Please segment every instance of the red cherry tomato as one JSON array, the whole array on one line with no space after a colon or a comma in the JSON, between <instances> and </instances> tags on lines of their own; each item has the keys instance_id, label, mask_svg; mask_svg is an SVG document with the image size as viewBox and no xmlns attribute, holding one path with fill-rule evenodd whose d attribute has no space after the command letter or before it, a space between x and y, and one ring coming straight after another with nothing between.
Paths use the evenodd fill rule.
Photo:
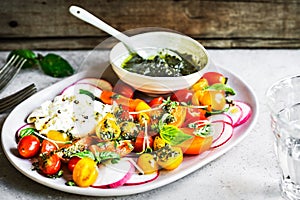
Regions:
<instances>
[{"instance_id":1,"label":"red cherry tomato","mask_svg":"<svg viewBox=\"0 0 300 200\"><path fill-rule=\"evenodd\" d=\"M153 99L149 102L149 106L151 107L154 107L162 104L164 100L164 98L162 97L157 97Z\"/></svg>"},{"instance_id":2,"label":"red cherry tomato","mask_svg":"<svg viewBox=\"0 0 300 200\"><path fill-rule=\"evenodd\" d=\"M200 120L204 120L207 119L205 115L206 113L206 111L202 109L198 108L187 108L186 117L185 121L182 127L187 127L188 125L189 124Z\"/></svg>"},{"instance_id":3,"label":"red cherry tomato","mask_svg":"<svg viewBox=\"0 0 300 200\"><path fill-rule=\"evenodd\" d=\"M74 157L71 157L68 163L68 168L70 172L73 172L74 168L77 163L81 158L76 156L72 156Z\"/></svg>"},{"instance_id":4,"label":"red cherry tomato","mask_svg":"<svg viewBox=\"0 0 300 200\"><path fill-rule=\"evenodd\" d=\"M29 158L33 157L38 154L38 153L40 150L40 142L39 138L34 135L29 135L22 137L18 144L18 151L20 155L24 158Z\"/></svg>"},{"instance_id":5,"label":"red cherry tomato","mask_svg":"<svg viewBox=\"0 0 300 200\"><path fill-rule=\"evenodd\" d=\"M134 144L134 151L137 152L143 152L141 151L146 150L142 148L144 147L143 146L144 141L146 138L144 136L144 132L140 132L138 135ZM153 138L150 136L148 136L148 140L151 148L153 145ZM147 148L147 145L145 145L145 148ZM145 143L146 144L147 144L146 140Z\"/></svg>"},{"instance_id":6,"label":"red cherry tomato","mask_svg":"<svg viewBox=\"0 0 300 200\"><path fill-rule=\"evenodd\" d=\"M45 141L44 139L41 145L41 148L40 153L49 153L49 152L57 150L57 146L53 143L50 141L45 139Z\"/></svg>"},{"instance_id":7,"label":"red cherry tomato","mask_svg":"<svg viewBox=\"0 0 300 200\"><path fill-rule=\"evenodd\" d=\"M134 89L134 88L127 84L122 81L118 81L115 86L114 85L113 92L114 92L118 94L122 95L129 98L132 98L135 90Z\"/></svg>"},{"instance_id":8,"label":"red cherry tomato","mask_svg":"<svg viewBox=\"0 0 300 200\"><path fill-rule=\"evenodd\" d=\"M216 83L221 83L225 84L227 80L226 76L225 78L223 74L216 72L208 72L206 73L201 77L204 78L207 80L209 85L212 85Z\"/></svg>"},{"instance_id":9,"label":"red cherry tomato","mask_svg":"<svg viewBox=\"0 0 300 200\"><path fill-rule=\"evenodd\" d=\"M58 155L57 154L47 153L49 154L44 154L38 158L39 160L39 168L43 174L48 175L54 175L58 173L61 167L61 161Z\"/></svg>"},{"instance_id":10,"label":"red cherry tomato","mask_svg":"<svg viewBox=\"0 0 300 200\"><path fill-rule=\"evenodd\" d=\"M179 90L174 93L171 97L171 100L180 102L184 102L188 103L191 102L193 94L193 92L191 90L187 89L181 89L183 90Z\"/></svg>"}]
</instances>

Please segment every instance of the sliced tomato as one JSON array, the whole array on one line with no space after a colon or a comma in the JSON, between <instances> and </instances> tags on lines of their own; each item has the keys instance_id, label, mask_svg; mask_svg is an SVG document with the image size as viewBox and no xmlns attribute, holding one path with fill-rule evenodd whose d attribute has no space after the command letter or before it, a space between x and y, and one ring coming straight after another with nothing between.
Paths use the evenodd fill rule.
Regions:
<instances>
[{"instance_id":1,"label":"sliced tomato","mask_svg":"<svg viewBox=\"0 0 300 200\"><path fill-rule=\"evenodd\" d=\"M159 96L161 97L157 97L153 99L149 102L149 106L152 107L152 108L162 104L165 99L163 98L165 97Z\"/></svg>"},{"instance_id":2,"label":"sliced tomato","mask_svg":"<svg viewBox=\"0 0 300 200\"><path fill-rule=\"evenodd\" d=\"M200 99L200 104L208 106L207 109L208 111L215 110L223 110L226 104L225 92L222 90L205 90L203 93L203 94Z\"/></svg>"},{"instance_id":3,"label":"sliced tomato","mask_svg":"<svg viewBox=\"0 0 300 200\"><path fill-rule=\"evenodd\" d=\"M205 115L206 114L206 110L198 108L187 108L186 114L186 118L183 125L181 126L183 127L187 127L188 125L189 124L196 121L203 120L207 119Z\"/></svg>"},{"instance_id":4,"label":"sliced tomato","mask_svg":"<svg viewBox=\"0 0 300 200\"><path fill-rule=\"evenodd\" d=\"M203 152L208 150L211 146L213 141L213 137L211 136L203 137L194 135L193 133L194 129L190 128L180 128L183 132L192 136L193 136L192 138L187 140L180 144L176 145L177 146L181 148L183 152L183 154L189 154L194 155L203 153Z\"/></svg>"},{"instance_id":5,"label":"sliced tomato","mask_svg":"<svg viewBox=\"0 0 300 200\"><path fill-rule=\"evenodd\" d=\"M131 98L133 97L135 89L129 85L120 80L115 84L115 85L113 89L114 92L118 94L125 96L123 97Z\"/></svg>"},{"instance_id":6,"label":"sliced tomato","mask_svg":"<svg viewBox=\"0 0 300 200\"><path fill-rule=\"evenodd\" d=\"M181 89L183 90L179 90L174 93L171 97L171 100L175 101L182 102L190 103L192 100L193 92L191 90L187 89Z\"/></svg>"},{"instance_id":7,"label":"sliced tomato","mask_svg":"<svg viewBox=\"0 0 300 200\"><path fill-rule=\"evenodd\" d=\"M29 135L25 136L19 141L18 146L18 151L20 155L24 158L30 158L35 156L39 153L40 149L40 142L39 138L34 135Z\"/></svg>"},{"instance_id":8,"label":"sliced tomato","mask_svg":"<svg viewBox=\"0 0 300 200\"><path fill-rule=\"evenodd\" d=\"M173 116L175 120L171 123L169 123L169 125L173 125L177 127L181 127L183 124L185 120L186 116L186 107L181 106L177 106L172 113Z\"/></svg>"},{"instance_id":9,"label":"sliced tomato","mask_svg":"<svg viewBox=\"0 0 300 200\"><path fill-rule=\"evenodd\" d=\"M157 162L159 166L166 170L173 170L179 166L182 163L183 159L183 153L181 148L180 147L170 146L166 146L156 151L158 159L158 161Z\"/></svg>"},{"instance_id":10,"label":"sliced tomato","mask_svg":"<svg viewBox=\"0 0 300 200\"><path fill-rule=\"evenodd\" d=\"M208 81L204 78L202 78L198 80L191 88L194 92L201 90L202 90L206 89L209 85Z\"/></svg>"},{"instance_id":11,"label":"sliced tomato","mask_svg":"<svg viewBox=\"0 0 300 200\"><path fill-rule=\"evenodd\" d=\"M39 168L42 173L46 175L54 175L58 173L61 167L61 161L58 155L57 154L49 153L47 154L43 154L38 158L39 162Z\"/></svg>"},{"instance_id":12,"label":"sliced tomato","mask_svg":"<svg viewBox=\"0 0 300 200\"><path fill-rule=\"evenodd\" d=\"M143 131L141 131L138 135L135 141L134 146L134 151L137 152L143 152L147 147L147 141L143 141L147 139L148 139L149 144L152 149L153 145L153 138L150 136L147 137L149 138L145 138L145 135ZM144 145L145 143L145 147Z\"/></svg>"},{"instance_id":13,"label":"sliced tomato","mask_svg":"<svg viewBox=\"0 0 300 200\"><path fill-rule=\"evenodd\" d=\"M57 150L57 146L52 142L48 140L47 141L46 139L42 141L40 153L49 153L49 152Z\"/></svg>"}]
</instances>

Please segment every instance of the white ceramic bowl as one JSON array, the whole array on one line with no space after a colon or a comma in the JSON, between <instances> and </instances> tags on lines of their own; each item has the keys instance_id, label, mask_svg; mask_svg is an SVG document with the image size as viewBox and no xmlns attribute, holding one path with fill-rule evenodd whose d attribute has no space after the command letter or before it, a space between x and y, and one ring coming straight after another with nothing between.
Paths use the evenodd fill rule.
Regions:
<instances>
[{"instance_id":1,"label":"white ceramic bowl","mask_svg":"<svg viewBox=\"0 0 300 200\"><path fill-rule=\"evenodd\" d=\"M195 73L189 75L177 77L153 77L130 72L122 68L123 61L129 56L129 52L121 42L115 45L110 52L110 61L113 69L119 78L126 83L138 90L150 94L166 94L176 90L190 87L199 80L203 73L207 71L209 64L209 57L207 52L201 44L195 40L187 36L172 32L158 31L156 32L150 32L138 34L131 37L133 45L135 44L136 51L141 54L146 52L149 56L157 54L161 49L168 49L175 50L181 53L186 53L192 55L195 63L201 66L201 70Z\"/></svg>"}]
</instances>

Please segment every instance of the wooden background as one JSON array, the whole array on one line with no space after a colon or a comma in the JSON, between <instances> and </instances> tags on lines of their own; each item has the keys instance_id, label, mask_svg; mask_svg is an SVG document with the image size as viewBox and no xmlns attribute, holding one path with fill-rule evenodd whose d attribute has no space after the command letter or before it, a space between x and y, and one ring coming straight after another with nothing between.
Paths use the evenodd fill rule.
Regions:
<instances>
[{"instance_id":1,"label":"wooden background","mask_svg":"<svg viewBox=\"0 0 300 200\"><path fill-rule=\"evenodd\" d=\"M223 0L134 0L89 0L85 1L75 0L70 1L66 0L2 0L0 8L0 50L8 50L21 48L40 49L92 49L109 35L83 22L68 13L69 5L78 5L83 7L121 31L145 27L162 27L176 30L192 37L199 41L207 48L300 48L300 0L231 0L227 1Z\"/></svg>"}]
</instances>

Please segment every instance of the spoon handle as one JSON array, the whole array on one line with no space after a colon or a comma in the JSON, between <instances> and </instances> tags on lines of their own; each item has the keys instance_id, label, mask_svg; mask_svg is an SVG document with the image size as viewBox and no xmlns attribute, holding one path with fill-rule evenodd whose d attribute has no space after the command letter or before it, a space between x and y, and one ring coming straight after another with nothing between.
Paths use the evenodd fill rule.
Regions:
<instances>
[{"instance_id":1,"label":"spoon handle","mask_svg":"<svg viewBox=\"0 0 300 200\"><path fill-rule=\"evenodd\" d=\"M127 47L130 52L133 52L133 48L129 37L110 26L106 23L84 9L77 6L71 6L68 11L76 17L98 28L111 35L116 38L120 41Z\"/></svg>"}]
</instances>

